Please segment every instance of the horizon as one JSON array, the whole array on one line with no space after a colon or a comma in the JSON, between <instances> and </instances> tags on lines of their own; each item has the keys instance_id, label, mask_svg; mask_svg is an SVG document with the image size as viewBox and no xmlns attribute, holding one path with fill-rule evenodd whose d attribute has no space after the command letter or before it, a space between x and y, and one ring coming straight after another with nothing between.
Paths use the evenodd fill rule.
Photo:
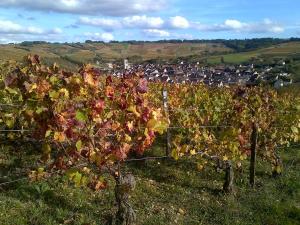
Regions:
<instances>
[{"instance_id":1,"label":"horizon","mask_svg":"<svg viewBox=\"0 0 300 225\"><path fill-rule=\"evenodd\" d=\"M26 41L66 42L71 43L83 42L87 40L108 42L113 41L130 41L134 40L141 41L175 40L213 40L220 39L229 40L236 39L240 40L258 38L277 38L284 39L300 36L300 16L296 13L300 6L300 2L289 0L282 2L276 2L269 0L255 0L251 2L244 0L240 1L236 0L229 2L224 0L218 1L201 0L201 1L192 0L188 2L180 0L157 0L154 5L151 0L133 0L129 1L121 0L112 1L102 0L59 0L55 2L47 0L42 1L24 0L1 0L0 5L0 44L15 43Z\"/></svg>"},{"instance_id":2,"label":"horizon","mask_svg":"<svg viewBox=\"0 0 300 225\"><path fill-rule=\"evenodd\" d=\"M89 42L94 43L103 43L107 44L120 43L127 43L131 44L136 42L137 44L142 43L178 43L183 42L181 43L186 43L195 42L193 43L202 42L207 42L216 43L224 41L242 41L261 40L265 40L270 39L284 41L300 41L300 36L298 37L276 38L271 37L251 38L229 39L169 39L147 40L120 40L122 41L114 40L109 41L97 40L91 40L87 39L82 41L74 42L58 41L54 42L54 41L35 40L31 41L29 40L25 40L21 42L16 42L0 43L0 45L2 45L15 44L15 45L28 43L39 44L44 44L42 43L51 44L75 44L77 43L84 44Z\"/></svg>"}]
</instances>

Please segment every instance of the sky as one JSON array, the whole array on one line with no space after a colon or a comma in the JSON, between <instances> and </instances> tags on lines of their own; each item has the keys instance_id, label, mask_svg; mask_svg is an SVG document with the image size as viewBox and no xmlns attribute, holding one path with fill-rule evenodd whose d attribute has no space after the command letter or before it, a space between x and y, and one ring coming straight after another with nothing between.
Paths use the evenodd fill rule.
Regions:
<instances>
[{"instance_id":1,"label":"sky","mask_svg":"<svg viewBox=\"0 0 300 225\"><path fill-rule=\"evenodd\" d=\"M85 40L102 41L108 42L114 40L151 40L174 39L238 39L268 37L288 38L300 36L300 0L186 0L0 0L0 43L15 43L25 41L73 42L84 42Z\"/></svg>"}]
</instances>

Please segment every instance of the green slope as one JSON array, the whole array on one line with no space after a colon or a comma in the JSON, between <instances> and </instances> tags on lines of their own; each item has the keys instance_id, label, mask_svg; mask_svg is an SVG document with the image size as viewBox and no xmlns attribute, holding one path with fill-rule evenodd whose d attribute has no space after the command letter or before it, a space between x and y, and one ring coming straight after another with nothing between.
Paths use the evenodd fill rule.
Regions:
<instances>
[{"instance_id":1,"label":"green slope","mask_svg":"<svg viewBox=\"0 0 300 225\"><path fill-rule=\"evenodd\" d=\"M198 55L203 56L209 54L215 54L219 53L232 52L230 48L225 47L223 44L201 43L142 43L138 44L118 43L111 43L107 44L103 43L86 43L82 44L78 43L70 44L36 44L0 45L0 60L22 60L23 57L30 53L39 55L44 58L47 62L51 63L57 61L65 67L75 66L82 63L108 62L124 59L125 58L141 60L159 59L170 59L179 57L183 57L191 55Z\"/></svg>"}]
</instances>

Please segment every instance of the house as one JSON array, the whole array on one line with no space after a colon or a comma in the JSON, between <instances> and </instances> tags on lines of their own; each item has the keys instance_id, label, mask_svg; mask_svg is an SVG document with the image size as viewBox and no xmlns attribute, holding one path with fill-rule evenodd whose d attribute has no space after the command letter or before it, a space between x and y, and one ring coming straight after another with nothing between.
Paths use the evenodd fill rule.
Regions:
<instances>
[{"instance_id":1,"label":"house","mask_svg":"<svg viewBox=\"0 0 300 225\"><path fill-rule=\"evenodd\" d=\"M113 69L113 63L107 63L107 67L110 69Z\"/></svg>"},{"instance_id":2,"label":"house","mask_svg":"<svg viewBox=\"0 0 300 225\"><path fill-rule=\"evenodd\" d=\"M133 66L129 63L128 59L124 59L124 69L127 70L131 68Z\"/></svg>"},{"instance_id":3,"label":"house","mask_svg":"<svg viewBox=\"0 0 300 225\"><path fill-rule=\"evenodd\" d=\"M278 88L292 84L292 80L291 78L288 82L287 80L285 81L281 79L278 79L274 84L274 88L278 89Z\"/></svg>"}]
</instances>

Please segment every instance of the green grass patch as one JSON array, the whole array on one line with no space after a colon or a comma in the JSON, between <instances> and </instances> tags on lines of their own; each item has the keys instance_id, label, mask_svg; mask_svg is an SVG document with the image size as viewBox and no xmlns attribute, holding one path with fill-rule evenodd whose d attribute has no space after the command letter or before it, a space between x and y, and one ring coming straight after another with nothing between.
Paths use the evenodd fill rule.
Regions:
<instances>
[{"instance_id":1,"label":"green grass patch","mask_svg":"<svg viewBox=\"0 0 300 225\"><path fill-rule=\"evenodd\" d=\"M251 189L248 184L248 163L244 164L244 172L235 171L236 195L226 195L221 191L222 187L224 174L216 172L211 166L201 171L196 170L196 161L191 159L159 161L137 162L125 165L121 170L133 173L138 184L130 200L137 215L137 224L142 225L175 224L190 225L194 224L211 225L250 225L254 224L275 225L295 225L300 224L300 173L300 158L299 149L287 149L282 155L284 166L283 175L275 179L271 177L271 169L268 163L258 159L256 182L256 189ZM116 208L114 197L114 182L109 180L109 189L96 192L83 188L76 188L64 177L55 176L48 180L31 183L24 181L1 187L0 200L0 224L10 225L70 224L74 225L97 224L104 224L111 214L115 214ZM16 177L21 170L30 166L35 158L31 156L34 151L24 155L17 151L11 154L12 149L1 149L1 176ZM163 150L159 145L154 148L155 155L160 154Z\"/></svg>"}]
</instances>

